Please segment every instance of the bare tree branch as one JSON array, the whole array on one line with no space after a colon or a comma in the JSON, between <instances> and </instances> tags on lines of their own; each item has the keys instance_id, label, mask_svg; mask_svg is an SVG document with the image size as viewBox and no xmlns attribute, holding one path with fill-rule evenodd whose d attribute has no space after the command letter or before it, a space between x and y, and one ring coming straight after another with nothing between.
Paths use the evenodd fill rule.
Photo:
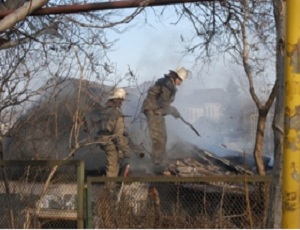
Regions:
<instances>
[{"instance_id":1,"label":"bare tree branch","mask_svg":"<svg viewBox=\"0 0 300 230\"><path fill-rule=\"evenodd\" d=\"M0 33L5 31L6 30L11 28L17 23L25 19L27 15L31 14L33 12L38 9L47 4L49 0L31 0L31 1L26 3L21 7L16 10L12 13L10 14L0 21Z\"/></svg>"}]
</instances>

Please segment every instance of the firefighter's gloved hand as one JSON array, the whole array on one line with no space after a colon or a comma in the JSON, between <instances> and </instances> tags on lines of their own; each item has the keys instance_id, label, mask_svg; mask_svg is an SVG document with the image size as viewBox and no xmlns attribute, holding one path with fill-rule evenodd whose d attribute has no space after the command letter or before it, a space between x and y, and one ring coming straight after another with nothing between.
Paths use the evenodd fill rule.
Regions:
<instances>
[{"instance_id":1,"label":"firefighter's gloved hand","mask_svg":"<svg viewBox=\"0 0 300 230\"><path fill-rule=\"evenodd\" d=\"M170 106L168 110L169 110L169 114L173 116L175 119L176 117L176 119L181 117L181 115L177 109L176 107Z\"/></svg>"},{"instance_id":2,"label":"firefighter's gloved hand","mask_svg":"<svg viewBox=\"0 0 300 230\"><path fill-rule=\"evenodd\" d=\"M130 155L128 151L118 151L118 155L120 159L126 158L130 158Z\"/></svg>"}]
</instances>

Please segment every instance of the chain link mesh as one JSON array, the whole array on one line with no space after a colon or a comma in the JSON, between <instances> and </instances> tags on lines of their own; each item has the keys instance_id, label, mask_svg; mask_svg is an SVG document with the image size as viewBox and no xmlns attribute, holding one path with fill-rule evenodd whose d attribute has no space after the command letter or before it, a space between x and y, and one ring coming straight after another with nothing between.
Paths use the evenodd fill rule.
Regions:
<instances>
[{"instance_id":1,"label":"chain link mesh","mask_svg":"<svg viewBox=\"0 0 300 230\"><path fill-rule=\"evenodd\" d=\"M77 165L71 164L66 164L57 166L53 165L21 165L11 165L7 166L1 166L0 179L0 228L76 228L77 212Z\"/></svg>"},{"instance_id":2,"label":"chain link mesh","mask_svg":"<svg viewBox=\"0 0 300 230\"><path fill-rule=\"evenodd\" d=\"M50 183L47 182L55 166L46 164L40 165L34 165L2 164L0 175L0 228L77 228L79 208L86 212L85 219L87 228L205 228L264 228L268 203L268 198L270 177L262 177L256 176L255 180L246 180L242 176L238 179L233 177L211 177L183 178L173 177L125 178L87 177L87 207L77 207L78 191L77 166L73 164L64 164L59 166L51 178Z\"/></svg>"},{"instance_id":3,"label":"chain link mesh","mask_svg":"<svg viewBox=\"0 0 300 230\"><path fill-rule=\"evenodd\" d=\"M106 184L94 182L91 187L92 193L91 203L92 215L90 228L199 228L264 228L268 200L266 196L269 185L267 182L218 182L210 183L198 181L200 182L133 182L117 183L114 189Z\"/></svg>"}]
</instances>

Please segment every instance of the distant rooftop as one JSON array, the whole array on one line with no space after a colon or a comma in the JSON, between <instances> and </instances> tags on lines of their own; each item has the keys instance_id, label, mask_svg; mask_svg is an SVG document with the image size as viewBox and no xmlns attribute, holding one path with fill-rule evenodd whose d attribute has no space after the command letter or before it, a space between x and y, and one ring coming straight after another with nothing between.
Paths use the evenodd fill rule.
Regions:
<instances>
[{"instance_id":1,"label":"distant rooftop","mask_svg":"<svg viewBox=\"0 0 300 230\"><path fill-rule=\"evenodd\" d=\"M225 94L225 90L222 88L210 88L206 89L199 89L195 90L190 94L184 97L185 98L179 97L175 99L180 103L184 103L186 104L188 100L188 105L193 105L198 106L205 103L216 103L221 104L224 102Z\"/></svg>"}]
</instances>

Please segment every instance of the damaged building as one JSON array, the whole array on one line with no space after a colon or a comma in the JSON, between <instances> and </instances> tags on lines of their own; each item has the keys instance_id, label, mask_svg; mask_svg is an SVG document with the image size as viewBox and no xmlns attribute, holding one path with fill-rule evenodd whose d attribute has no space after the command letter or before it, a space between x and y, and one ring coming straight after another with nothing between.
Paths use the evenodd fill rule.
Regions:
<instances>
[{"instance_id":1,"label":"damaged building","mask_svg":"<svg viewBox=\"0 0 300 230\"><path fill-rule=\"evenodd\" d=\"M85 176L103 176L105 167L105 154L97 145L91 142L91 136L83 130L82 117L94 108L103 106L113 87L106 86L88 81L81 81L73 79L59 82L51 82L47 92L43 95L20 116L3 140L3 160L84 160ZM205 137L199 137L185 124L176 125L179 121L172 118L167 118L168 141L167 148L168 161L165 166L164 177L180 177L184 178L235 175L251 176L255 174L255 164L252 156L227 148L223 145L210 144ZM219 203L224 193L224 183L207 182L195 183L182 182L179 186L175 183L162 187L162 183L148 182L142 183L131 183L123 186L122 194L128 201L132 194L136 194L130 204L134 216L142 216L144 207L148 207L149 200L153 199L152 206L162 216L166 217L174 214L173 209L177 202L185 213L187 218L215 210L210 202L210 210L203 210L203 200L193 204L192 197L201 194L202 198L209 192ZM145 177L155 175L152 169L152 162L150 153L151 145L147 130L146 118L140 111L141 103L149 85L144 84L137 88L126 88L127 96L122 107L128 134L130 139L131 155L127 162L130 166L128 177ZM229 200L232 194L244 194L246 188L242 185L225 187L229 194ZM118 228L118 224L109 226L104 220L97 219L93 221L93 226ZM24 170L19 170L10 171L9 179L14 179L24 175ZM41 205L49 207L50 201L44 199ZM180 133L186 136L192 136L191 142L179 135ZM98 186L94 186L97 192L93 199L95 205L95 196L99 198ZM183 194L179 201L176 195L175 190ZM226 215L237 215L228 208ZM234 223L231 227L242 227L250 225L241 225ZM266 168L270 160L267 156L264 160ZM47 196L56 204L57 197ZM174 131L174 127L183 128L179 131ZM68 200L69 206L73 209L72 202ZM250 192L258 190L254 188L249 188ZM153 224L158 217L154 215ZM150 227L139 225L133 225L137 227ZM182 227L192 227L183 224ZM71 196L74 204L75 198ZM169 198L168 202L162 201ZM61 171L62 175L67 172ZM242 203L246 200L242 198Z\"/></svg>"},{"instance_id":2,"label":"damaged building","mask_svg":"<svg viewBox=\"0 0 300 230\"><path fill-rule=\"evenodd\" d=\"M20 117L14 125L8 132L3 141L4 160L46 160L77 159L84 160L87 171L101 172L105 164L105 154L97 145L89 143L89 135L83 130L82 117L94 108L103 106L112 88L92 82L86 81L81 82L77 79L48 83L52 85L45 94ZM142 168L147 170L146 174L150 172L147 163L151 161L150 151L151 147L150 139L147 132L147 127L145 117L140 111L141 102L149 85L145 84L138 88L126 88L127 96L123 106L123 111L132 149L130 164L133 171L138 171ZM197 148L210 152L211 156L217 156L227 157L231 160L235 160L239 163L243 162L243 153L228 149L223 146L209 145L209 141L203 137L198 137L187 127L179 121L175 121L167 117L168 139L168 152L167 154L169 159L180 158L187 158L191 156L190 149ZM196 139L199 144L190 143L178 135L179 132L184 132ZM246 165L253 169L254 165L253 158L245 155ZM74 119L77 119L79 129L76 135L74 133ZM184 127L184 130L179 130L174 132L174 126L178 128ZM81 147L73 147L79 143ZM266 163L270 160L266 157ZM178 142L182 143L180 147ZM138 161L137 165L134 161Z\"/></svg>"}]
</instances>

